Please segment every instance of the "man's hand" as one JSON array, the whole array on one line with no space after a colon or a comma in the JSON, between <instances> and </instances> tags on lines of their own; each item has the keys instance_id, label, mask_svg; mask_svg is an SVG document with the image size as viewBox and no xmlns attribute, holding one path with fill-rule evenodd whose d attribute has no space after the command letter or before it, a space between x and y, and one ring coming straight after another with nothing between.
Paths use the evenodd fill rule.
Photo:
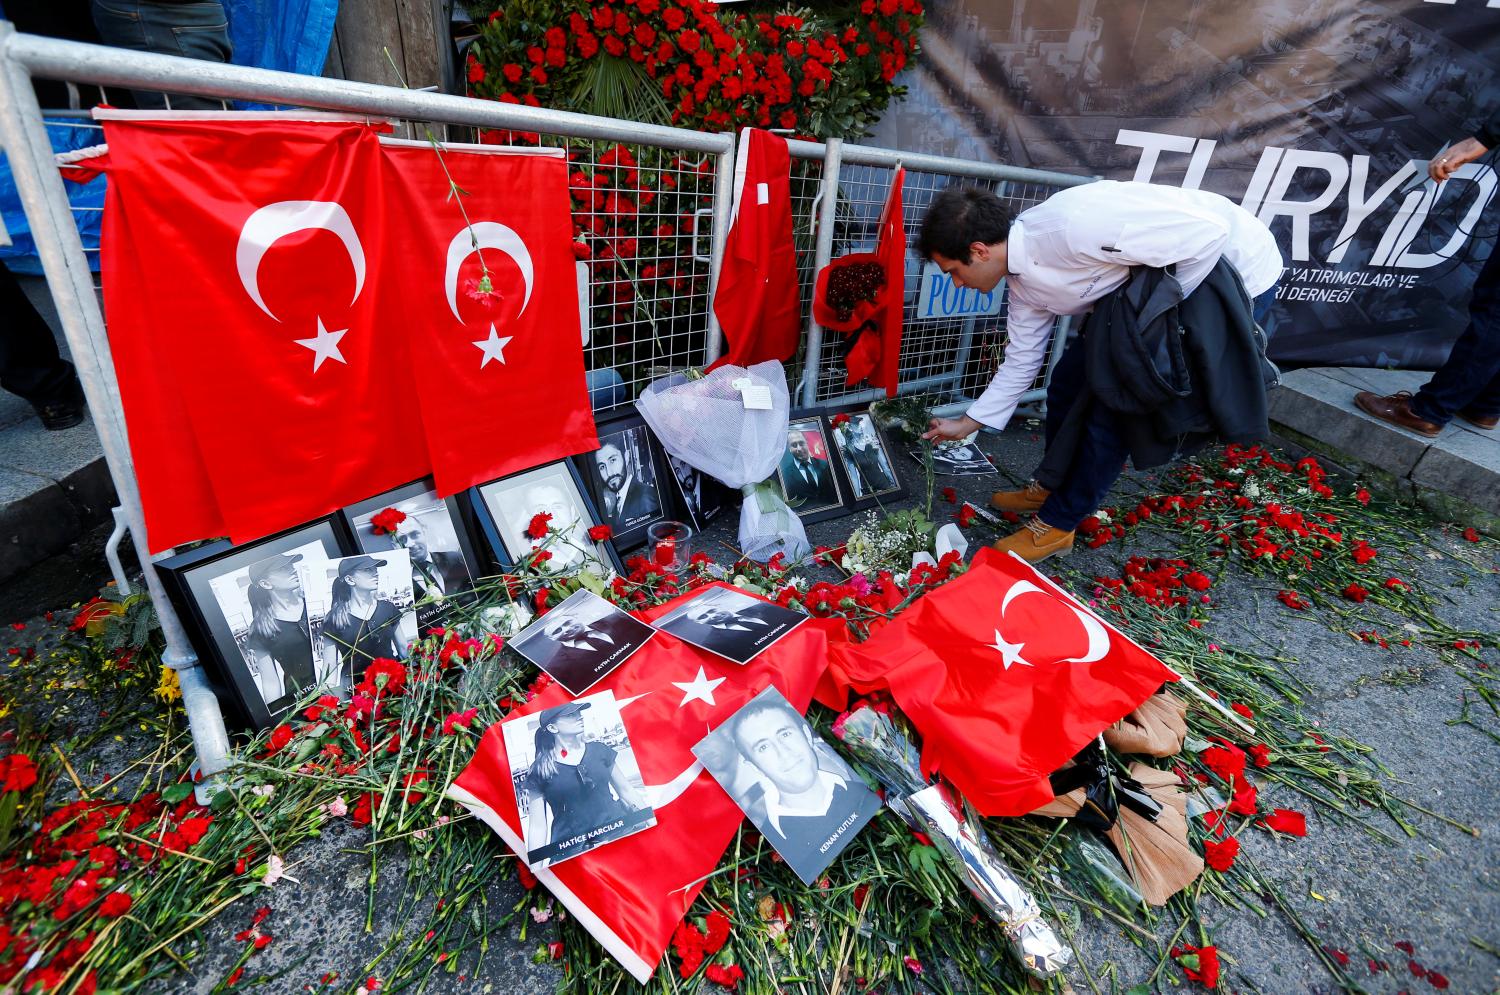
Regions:
<instances>
[{"instance_id":1,"label":"man's hand","mask_svg":"<svg viewBox=\"0 0 1500 995\"><path fill-rule=\"evenodd\" d=\"M1457 143L1440 153L1430 161L1428 170L1431 178L1438 182L1443 182L1459 167L1486 154L1490 150L1472 136Z\"/></svg>"},{"instance_id":2,"label":"man's hand","mask_svg":"<svg viewBox=\"0 0 1500 995\"><path fill-rule=\"evenodd\" d=\"M935 442L960 440L980 429L983 425L974 419L965 415L958 418L932 418L929 423L929 430L923 434L922 439Z\"/></svg>"}]
</instances>

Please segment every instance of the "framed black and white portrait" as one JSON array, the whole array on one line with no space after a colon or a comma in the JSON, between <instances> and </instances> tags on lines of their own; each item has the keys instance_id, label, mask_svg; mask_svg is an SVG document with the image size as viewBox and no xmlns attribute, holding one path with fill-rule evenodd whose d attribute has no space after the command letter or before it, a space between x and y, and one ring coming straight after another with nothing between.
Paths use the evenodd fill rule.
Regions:
<instances>
[{"instance_id":1,"label":"framed black and white portrait","mask_svg":"<svg viewBox=\"0 0 1500 995\"><path fill-rule=\"evenodd\" d=\"M726 485L667 453L665 458L673 480L673 484L679 505L685 518L699 532L734 506L734 496Z\"/></svg>"},{"instance_id":2,"label":"framed black and white portrait","mask_svg":"<svg viewBox=\"0 0 1500 995\"><path fill-rule=\"evenodd\" d=\"M695 746L693 752L765 838L805 884L811 886L881 808L880 800L773 685L754 697Z\"/></svg>"},{"instance_id":3,"label":"framed black and white portrait","mask_svg":"<svg viewBox=\"0 0 1500 995\"><path fill-rule=\"evenodd\" d=\"M574 457L587 483L589 493L597 508L600 522L613 529L613 541L618 549L631 549L645 542L646 527L667 517L667 472L663 453L643 419L636 415L629 415L598 425L600 449Z\"/></svg>"},{"instance_id":4,"label":"framed black and white portrait","mask_svg":"<svg viewBox=\"0 0 1500 995\"><path fill-rule=\"evenodd\" d=\"M410 644L417 636L410 554L403 548L372 555L363 553L324 561L309 561L298 564L307 605L309 637L318 684L330 693L347 698L375 659L406 660Z\"/></svg>"},{"instance_id":5,"label":"framed black and white portrait","mask_svg":"<svg viewBox=\"0 0 1500 995\"><path fill-rule=\"evenodd\" d=\"M337 560L348 548L348 538L340 522L330 517L254 543L239 546L220 540L156 562L155 566L185 625L230 721L248 730L269 727L296 702L311 693L318 683L302 569L304 565Z\"/></svg>"},{"instance_id":6,"label":"framed black and white portrait","mask_svg":"<svg viewBox=\"0 0 1500 995\"><path fill-rule=\"evenodd\" d=\"M794 414L789 423L786 448L777 468L777 479L787 503L806 523L818 521L844 513L845 491L833 463L828 428L824 419L816 414Z\"/></svg>"},{"instance_id":7,"label":"framed black and white portrait","mask_svg":"<svg viewBox=\"0 0 1500 995\"><path fill-rule=\"evenodd\" d=\"M547 525L558 532L545 546L551 557L541 569L560 572L580 566L603 577L623 569L612 543L589 539L589 530L600 523L595 506L585 490L577 466L564 459L477 486L470 491L476 518L502 568L522 560L543 543L527 535L532 521L539 514L551 515Z\"/></svg>"},{"instance_id":8,"label":"framed black and white portrait","mask_svg":"<svg viewBox=\"0 0 1500 995\"><path fill-rule=\"evenodd\" d=\"M471 603L473 583L481 574L480 561L465 524L462 499L459 495L440 500L430 480L415 482L349 506L342 513L359 551L374 555L405 548L410 557L417 624L420 631L440 622L450 607ZM398 523L376 520L388 508L397 512Z\"/></svg>"},{"instance_id":9,"label":"framed black and white portrait","mask_svg":"<svg viewBox=\"0 0 1500 995\"><path fill-rule=\"evenodd\" d=\"M727 586L711 585L703 588L693 598L656 620L656 628L688 643L744 665L807 620L808 616Z\"/></svg>"},{"instance_id":10,"label":"framed black and white portrait","mask_svg":"<svg viewBox=\"0 0 1500 995\"><path fill-rule=\"evenodd\" d=\"M848 485L853 507L860 508L905 497L905 488L897 473L886 441L868 410L855 409L829 415L830 432L834 451Z\"/></svg>"}]
</instances>

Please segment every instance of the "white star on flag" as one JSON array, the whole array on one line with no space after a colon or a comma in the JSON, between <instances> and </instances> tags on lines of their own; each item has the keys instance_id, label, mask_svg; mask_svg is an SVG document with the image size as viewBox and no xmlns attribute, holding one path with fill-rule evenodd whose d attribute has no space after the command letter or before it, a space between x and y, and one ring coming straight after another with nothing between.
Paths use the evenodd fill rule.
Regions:
<instances>
[{"instance_id":1,"label":"white star on flag","mask_svg":"<svg viewBox=\"0 0 1500 995\"><path fill-rule=\"evenodd\" d=\"M339 341L347 333L348 329L329 332L325 327L321 318L317 318L318 334L313 338L294 340L298 344L314 352L314 372L318 371L325 360L332 359L347 365L347 360L343 357L339 348Z\"/></svg>"},{"instance_id":2,"label":"white star on flag","mask_svg":"<svg viewBox=\"0 0 1500 995\"><path fill-rule=\"evenodd\" d=\"M1001 653L1003 666L1007 672L1012 665L1034 666L1021 657L1021 652L1024 647L1024 642L1012 643L1007 642L997 628L995 632L995 643L990 647Z\"/></svg>"},{"instance_id":3,"label":"white star on flag","mask_svg":"<svg viewBox=\"0 0 1500 995\"><path fill-rule=\"evenodd\" d=\"M689 701L700 700L712 707L716 705L713 694L718 685L723 683L727 678L720 677L710 680L706 678L706 674L701 664L696 676L691 682L672 682L674 686L685 692L683 699L679 704L679 708L684 707Z\"/></svg>"},{"instance_id":4,"label":"white star on flag","mask_svg":"<svg viewBox=\"0 0 1500 995\"><path fill-rule=\"evenodd\" d=\"M489 337L485 340L474 341L473 345L481 350L483 354L481 365L481 370L492 360L499 361L503 366L506 362L503 352L504 347L511 341L513 337L499 337L493 323L489 330Z\"/></svg>"}]
</instances>

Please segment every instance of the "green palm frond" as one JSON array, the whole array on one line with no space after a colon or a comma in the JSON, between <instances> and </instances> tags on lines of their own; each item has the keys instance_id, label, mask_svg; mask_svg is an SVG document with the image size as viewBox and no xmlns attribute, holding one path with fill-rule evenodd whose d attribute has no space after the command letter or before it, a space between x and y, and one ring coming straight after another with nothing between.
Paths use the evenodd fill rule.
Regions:
<instances>
[{"instance_id":1,"label":"green palm frond","mask_svg":"<svg viewBox=\"0 0 1500 995\"><path fill-rule=\"evenodd\" d=\"M642 66L624 58L602 56L588 63L572 96L571 103L576 110L595 115L654 124L670 124L670 109L654 81L649 77Z\"/></svg>"}]
</instances>

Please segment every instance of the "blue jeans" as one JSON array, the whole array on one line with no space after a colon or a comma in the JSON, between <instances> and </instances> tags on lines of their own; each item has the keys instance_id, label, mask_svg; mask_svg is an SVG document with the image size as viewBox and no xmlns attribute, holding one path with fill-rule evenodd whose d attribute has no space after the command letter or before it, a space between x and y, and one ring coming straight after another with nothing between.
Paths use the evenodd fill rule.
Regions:
<instances>
[{"instance_id":1,"label":"blue jeans","mask_svg":"<svg viewBox=\"0 0 1500 995\"><path fill-rule=\"evenodd\" d=\"M1446 361L1413 398L1410 406L1413 414L1439 425L1446 425L1459 410L1473 417L1492 417L1500 414L1500 246L1493 247L1476 280L1469 308L1470 321L1455 343Z\"/></svg>"},{"instance_id":2,"label":"blue jeans","mask_svg":"<svg viewBox=\"0 0 1500 995\"><path fill-rule=\"evenodd\" d=\"M1038 511L1038 517L1049 526L1072 532L1084 518L1094 513L1122 471L1128 455L1124 443L1111 425L1115 416L1096 404L1092 409L1077 455L1064 483L1050 494ZM1084 349L1081 336L1068 345L1053 372L1048 386L1045 440L1050 447L1074 400L1085 387ZM1255 321L1264 328L1275 299L1275 286L1253 299L1252 312Z\"/></svg>"},{"instance_id":3,"label":"blue jeans","mask_svg":"<svg viewBox=\"0 0 1500 995\"><path fill-rule=\"evenodd\" d=\"M106 44L130 50L177 56L222 63L229 63L232 52L224 6L217 0L198 2L153 2L149 0L92 0L92 14L101 38ZM167 95L148 91L132 91L138 107L145 109L162 109L168 106L175 110L223 110L225 104L217 99L178 94Z\"/></svg>"}]
</instances>

